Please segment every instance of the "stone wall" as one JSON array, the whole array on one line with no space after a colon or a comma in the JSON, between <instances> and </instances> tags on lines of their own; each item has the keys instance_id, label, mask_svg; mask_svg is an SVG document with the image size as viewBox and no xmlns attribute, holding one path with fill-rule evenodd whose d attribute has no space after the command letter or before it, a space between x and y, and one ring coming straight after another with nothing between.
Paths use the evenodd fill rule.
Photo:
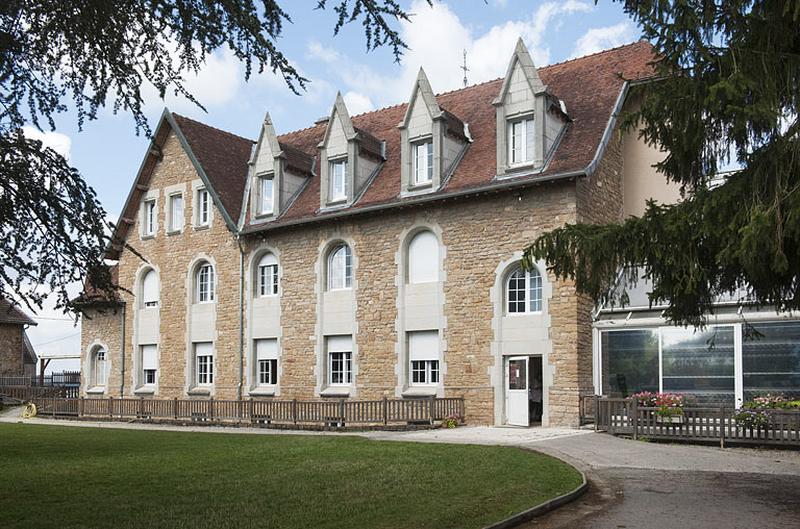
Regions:
<instances>
[{"instance_id":1,"label":"stone wall","mask_svg":"<svg viewBox=\"0 0 800 529\"><path fill-rule=\"evenodd\" d=\"M82 356L81 369L81 394L88 396L99 396L95 393L88 395L87 391L92 383L91 374L91 354L98 348L103 347L107 352L107 362L109 369L107 384L103 396L119 396L121 377L123 366L123 350L121 336L124 307L105 307L85 310L81 318L81 352ZM125 358L125 370L130 370L130 359Z\"/></svg>"},{"instance_id":2,"label":"stone wall","mask_svg":"<svg viewBox=\"0 0 800 529\"><path fill-rule=\"evenodd\" d=\"M24 375L23 359L23 326L14 324L0 324L0 376L20 376Z\"/></svg>"}]
</instances>

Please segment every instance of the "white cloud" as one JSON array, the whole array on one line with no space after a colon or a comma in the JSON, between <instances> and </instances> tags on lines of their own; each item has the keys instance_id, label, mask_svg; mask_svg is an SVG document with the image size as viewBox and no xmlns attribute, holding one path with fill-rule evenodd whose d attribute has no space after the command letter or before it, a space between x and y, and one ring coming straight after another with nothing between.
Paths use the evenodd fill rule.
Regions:
<instances>
[{"instance_id":1,"label":"white cloud","mask_svg":"<svg viewBox=\"0 0 800 529\"><path fill-rule=\"evenodd\" d=\"M71 147L71 138L64 134L56 132L43 132L31 126L25 126L22 131L26 137L31 139L41 141L44 147L49 147L68 160L70 159Z\"/></svg>"},{"instance_id":2,"label":"white cloud","mask_svg":"<svg viewBox=\"0 0 800 529\"><path fill-rule=\"evenodd\" d=\"M374 109L374 106L368 96L354 91L350 91L342 95L350 115L357 115Z\"/></svg>"},{"instance_id":3,"label":"white cloud","mask_svg":"<svg viewBox=\"0 0 800 529\"><path fill-rule=\"evenodd\" d=\"M588 55L610 48L616 47L626 43L630 42L634 39L635 29L633 25L629 22L625 21L612 26L589 29L583 36L579 38L573 51L571 57L572 58Z\"/></svg>"},{"instance_id":4,"label":"white cloud","mask_svg":"<svg viewBox=\"0 0 800 529\"><path fill-rule=\"evenodd\" d=\"M590 3L572 0L561 3L549 2L542 4L528 16L492 27L482 34L477 34L462 22L446 4L436 2L430 7L425 0L413 0L410 10L414 15L411 22L402 22L400 28L401 36L409 47L403 57L400 72L384 76L369 67L343 58L337 51L323 46L317 40L308 43L306 56L311 59L327 63L331 71L348 90L362 94L370 94L378 105L390 104L407 99L420 65L424 68L436 93L442 92L462 87L463 73L460 68L463 62L463 51L467 51L468 82L472 84L503 76L517 39L521 36L528 47L534 61L539 66L547 64L551 56L545 38L546 33L572 14L589 12L593 8Z\"/></svg>"}]
</instances>

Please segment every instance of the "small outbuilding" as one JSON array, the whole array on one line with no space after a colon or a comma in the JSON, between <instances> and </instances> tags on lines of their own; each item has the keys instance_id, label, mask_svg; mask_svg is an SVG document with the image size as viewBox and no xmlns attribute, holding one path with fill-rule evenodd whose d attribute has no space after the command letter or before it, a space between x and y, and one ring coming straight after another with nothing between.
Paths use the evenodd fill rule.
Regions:
<instances>
[{"instance_id":1,"label":"small outbuilding","mask_svg":"<svg viewBox=\"0 0 800 529\"><path fill-rule=\"evenodd\" d=\"M38 359L37 355L27 336L26 329L30 326L37 326L36 322L19 308L17 304L5 299L0 299L0 377L13 377L20 376L31 377L35 376Z\"/></svg>"}]
</instances>

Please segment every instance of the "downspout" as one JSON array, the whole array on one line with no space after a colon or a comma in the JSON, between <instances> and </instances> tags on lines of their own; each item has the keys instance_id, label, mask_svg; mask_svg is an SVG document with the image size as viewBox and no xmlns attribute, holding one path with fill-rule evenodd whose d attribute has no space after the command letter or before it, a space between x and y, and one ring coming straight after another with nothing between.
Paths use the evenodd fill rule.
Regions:
<instances>
[{"instance_id":1,"label":"downspout","mask_svg":"<svg viewBox=\"0 0 800 529\"><path fill-rule=\"evenodd\" d=\"M125 361L126 339L125 335L126 329L126 321L125 323L126 316L125 305L123 302L121 305L121 311L122 315L121 320L121 370L120 393L120 397L124 397L125 375Z\"/></svg>"},{"instance_id":2,"label":"downspout","mask_svg":"<svg viewBox=\"0 0 800 529\"><path fill-rule=\"evenodd\" d=\"M237 241L240 253L239 286L239 382L237 388L237 400L241 400L243 396L243 381L244 371L243 367L244 343L244 258L245 254L241 238L238 234Z\"/></svg>"}]
</instances>

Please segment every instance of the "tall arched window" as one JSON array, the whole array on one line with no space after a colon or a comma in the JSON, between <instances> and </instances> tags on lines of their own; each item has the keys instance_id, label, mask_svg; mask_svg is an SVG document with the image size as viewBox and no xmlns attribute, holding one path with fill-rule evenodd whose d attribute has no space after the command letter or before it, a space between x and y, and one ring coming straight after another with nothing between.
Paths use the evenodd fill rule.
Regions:
<instances>
[{"instance_id":1,"label":"tall arched window","mask_svg":"<svg viewBox=\"0 0 800 529\"><path fill-rule=\"evenodd\" d=\"M205 262L197 267L195 277L196 303L209 303L215 301L215 272L213 267L209 262Z\"/></svg>"},{"instance_id":2,"label":"tall arched window","mask_svg":"<svg viewBox=\"0 0 800 529\"><path fill-rule=\"evenodd\" d=\"M99 346L94 349L91 354L91 369L90 373L91 381L91 386L96 387L102 387L106 385L107 363L107 350L103 347Z\"/></svg>"},{"instance_id":3,"label":"tall arched window","mask_svg":"<svg viewBox=\"0 0 800 529\"><path fill-rule=\"evenodd\" d=\"M148 308L153 307L157 307L159 304L159 283L157 273L152 268L146 272L142 278L142 307Z\"/></svg>"},{"instance_id":4,"label":"tall arched window","mask_svg":"<svg viewBox=\"0 0 800 529\"><path fill-rule=\"evenodd\" d=\"M439 280L439 242L437 238L431 231L425 230L418 233L413 237L408 246L407 271L407 279L409 283L421 283L434 282Z\"/></svg>"},{"instance_id":5,"label":"tall arched window","mask_svg":"<svg viewBox=\"0 0 800 529\"><path fill-rule=\"evenodd\" d=\"M333 249L328 256L327 267L328 289L331 290L350 289L352 286L352 253L350 247L346 244L340 244Z\"/></svg>"},{"instance_id":6,"label":"tall arched window","mask_svg":"<svg viewBox=\"0 0 800 529\"><path fill-rule=\"evenodd\" d=\"M507 313L530 313L542 311L542 278L537 268L525 272L521 267L518 267L509 274L506 286Z\"/></svg>"},{"instance_id":7,"label":"tall arched window","mask_svg":"<svg viewBox=\"0 0 800 529\"><path fill-rule=\"evenodd\" d=\"M264 297L277 295L278 291L278 263L274 254L270 253L266 253L259 259L256 271L256 295L259 297Z\"/></svg>"}]
</instances>

